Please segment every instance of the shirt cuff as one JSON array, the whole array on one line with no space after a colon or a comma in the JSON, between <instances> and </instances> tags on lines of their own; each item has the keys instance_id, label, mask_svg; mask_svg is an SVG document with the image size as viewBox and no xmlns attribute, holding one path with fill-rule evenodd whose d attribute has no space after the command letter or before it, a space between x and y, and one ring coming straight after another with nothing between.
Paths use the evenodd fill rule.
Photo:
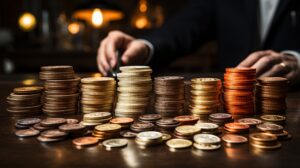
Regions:
<instances>
[{"instance_id":1,"label":"shirt cuff","mask_svg":"<svg viewBox=\"0 0 300 168\"><path fill-rule=\"evenodd\" d=\"M296 51L290 50L284 50L286 51L282 51L281 53L290 55L294 56L297 60L299 67L300 65L300 53Z\"/></svg>"},{"instance_id":2,"label":"shirt cuff","mask_svg":"<svg viewBox=\"0 0 300 168\"><path fill-rule=\"evenodd\" d=\"M152 44L148 41L144 39L136 39L141 42L142 42L148 47L149 51L148 56L145 62L145 64L148 64L151 60L153 56L154 52L154 48ZM299 54L299 58L300 60L300 56Z\"/></svg>"}]
</instances>

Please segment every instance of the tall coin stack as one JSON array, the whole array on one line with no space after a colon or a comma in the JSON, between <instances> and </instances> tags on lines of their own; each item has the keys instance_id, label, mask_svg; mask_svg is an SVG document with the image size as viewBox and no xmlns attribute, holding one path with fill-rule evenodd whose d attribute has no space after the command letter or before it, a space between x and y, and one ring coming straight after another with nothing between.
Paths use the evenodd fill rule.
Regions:
<instances>
[{"instance_id":1,"label":"tall coin stack","mask_svg":"<svg viewBox=\"0 0 300 168\"><path fill-rule=\"evenodd\" d=\"M224 100L225 104L224 105L225 111L230 113L234 115L252 115L255 113L254 108L254 89L256 78L256 70L252 68L226 68L226 71L224 75Z\"/></svg>"},{"instance_id":2,"label":"tall coin stack","mask_svg":"<svg viewBox=\"0 0 300 168\"><path fill-rule=\"evenodd\" d=\"M151 75L152 71L149 66L124 66L120 68L121 72L117 74L118 82L118 99L116 105L115 112L115 116L120 117L125 117L138 118L142 114L146 112L149 103L149 99L152 89L152 82Z\"/></svg>"},{"instance_id":3,"label":"tall coin stack","mask_svg":"<svg viewBox=\"0 0 300 168\"><path fill-rule=\"evenodd\" d=\"M80 80L80 78L75 75L74 71L72 66L46 66L42 67L41 66L40 79L44 81L44 87L45 89L43 97L43 109L42 109L44 113L50 116L56 116L69 114L73 114L77 113L78 109L78 98L79 94L78 91Z\"/></svg>"},{"instance_id":4,"label":"tall coin stack","mask_svg":"<svg viewBox=\"0 0 300 168\"><path fill-rule=\"evenodd\" d=\"M163 117L174 117L179 115L183 113L184 111L185 96L185 92L184 77L178 76L165 76L161 77L156 77L154 82L155 98L155 111Z\"/></svg>"},{"instance_id":5,"label":"tall coin stack","mask_svg":"<svg viewBox=\"0 0 300 168\"><path fill-rule=\"evenodd\" d=\"M112 110L113 105L115 96L115 89L116 83L114 78L106 77L100 77L96 78L94 77L90 77L88 78L82 78L81 81L81 109L83 113L105 112L111 112Z\"/></svg>"},{"instance_id":6,"label":"tall coin stack","mask_svg":"<svg viewBox=\"0 0 300 168\"><path fill-rule=\"evenodd\" d=\"M13 116L17 117L21 117L32 116L40 114L41 110L41 97L43 89L43 87L35 86L32 86L28 87L23 87L15 88L11 94L7 97L7 102L8 106L7 111Z\"/></svg>"},{"instance_id":7,"label":"tall coin stack","mask_svg":"<svg viewBox=\"0 0 300 168\"><path fill-rule=\"evenodd\" d=\"M264 78L257 79L258 83L256 86L256 108L257 112L260 112L264 114L282 114L285 112L286 108L286 96L288 81L286 78L278 77L264 77Z\"/></svg>"},{"instance_id":8,"label":"tall coin stack","mask_svg":"<svg viewBox=\"0 0 300 168\"><path fill-rule=\"evenodd\" d=\"M222 84L221 85L221 80L216 78L195 78L191 80L190 101L189 109L190 111L193 115L202 116L206 116L213 113L217 113L219 108L221 105L220 97Z\"/></svg>"}]
</instances>

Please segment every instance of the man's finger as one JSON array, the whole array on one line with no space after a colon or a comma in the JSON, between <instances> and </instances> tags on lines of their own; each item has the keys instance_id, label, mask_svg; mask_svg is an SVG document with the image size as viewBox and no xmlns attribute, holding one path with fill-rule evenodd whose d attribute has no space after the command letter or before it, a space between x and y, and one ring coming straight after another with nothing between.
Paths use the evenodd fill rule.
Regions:
<instances>
[{"instance_id":1,"label":"man's finger","mask_svg":"<svg viewBox=\"0 0 300 168\"><path fill-rule=\"evenodd\" d=\"M259 76L269 70L273 67L273 65L277 64L281 62L281 58L278 56L265 56L261 58L252 66L251 67L251 68L255 68L256 69L256 73L258 77Z\"/></svg>"},{"instance_id":2,"label":"man's finger","mask_svg":"<svg viewBox=\"0 0 300 168\"><path fill-rule=\"evenodd\" d=\"M238 65L237 67L250 67L254 65L258 60L264 56L269 55L270 53L270 51L259 51L255 52L251 54Z\"/></svg>"},{"instance_id":3,"label":"man's finger","mask_svg":"<svg viewBox=\"0 0 300 168\"><path fill-rule=\"evenodd\" d=\"M287 62L283 62L278 64L277 64L272 67L271 69L259 76L260 77L267 77L278 76L282 76L290 72L291 71L291 67L290 69L289 66Z\"/></svg>"}]
</instances>

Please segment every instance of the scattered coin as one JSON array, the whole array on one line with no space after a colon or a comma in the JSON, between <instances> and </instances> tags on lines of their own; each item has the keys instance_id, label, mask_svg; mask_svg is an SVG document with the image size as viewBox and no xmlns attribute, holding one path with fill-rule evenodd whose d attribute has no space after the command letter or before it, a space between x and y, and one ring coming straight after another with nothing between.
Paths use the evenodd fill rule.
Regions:
<instances>
[{"instance_id":1,"label":"scattered coin","mask_svg":"<svg viewBox=\"0 0 300 168\"><path fill-rule=\"evenodd\" d=\"M178 149L188 148L192 146L193 142L192 144L192 141L183 139L171 139L167 141L166 144L169 148Z\"/></svg>"},{"instance_id":2,"label":"scattered coin","mask_svg":"<svg viewBox=\"0 0 300 168\"><path fill-rule=\"evenodd\" d=\"M222 139L223 141L227 143L234 144L246 143L248 140L247 138L243 136L230 134L227 134L223 136Z\"/></svg>"},{"instance_id":3,"label":"scattered coin","mask_svg":"<svg viewBox=\"0 0 300 168\"><path fill-rule=\"evenodd\" d=\"M16 131L15 135L16 133L16 137L17 136L21 138L32 137L32 136L36 136L40 134L40 131L32 129L22 129L24 130L20 130Z\"/></svg>"},{"instance_id":4,"label":"scattered coin","mask_svg":"<svg viewBox=\"0 0 300 168\"><path fill-rule=\"evenodd\" d=\"M108 139L110 140L106 140L101 143L107 148L118 148L126 146L128 144L128 140L124 139Z\"/></svg>"},{"instance_id":5,"label":"scattered coin","mask_svg":"<svg viewBox=\"0 0 300 168\"><path fill-rule=\"evenodd\" d=\"M72 141L72 143L78 146L88 146L97 144L99 141L97 138L93 137L79 137L81 138L77 138Z\"/></svg>"}]
</instances>

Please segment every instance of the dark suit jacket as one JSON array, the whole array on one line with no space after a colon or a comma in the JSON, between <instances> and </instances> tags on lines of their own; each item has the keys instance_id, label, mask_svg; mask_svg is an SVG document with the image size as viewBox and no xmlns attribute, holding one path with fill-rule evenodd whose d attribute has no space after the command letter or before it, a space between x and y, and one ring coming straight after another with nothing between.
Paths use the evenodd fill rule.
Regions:
<instances>
[{"instance_id":1,"label":"dark suit jacket","mask_svg":"<svg viewBox=\"0 0 300 168\"><path fill-rule=\"evenodd\" d=\"M257 0L191 0L184 10L171 20L166 23L162 28L144 38L153 44L155 53L151 63L155 65L169 62L176 58L190 53L196 50L202 44L210 40L216 40L218 47L218 67L222 69L226 67L236 66L241 61L251 52L259 50L272 49L276 51L289 50L294 50L299 51L300 47L300 0L281 0L279 4L269 30L268 34L264 43L260 43L259 36L259 9Z\"/></svg>"}]
</instances>

